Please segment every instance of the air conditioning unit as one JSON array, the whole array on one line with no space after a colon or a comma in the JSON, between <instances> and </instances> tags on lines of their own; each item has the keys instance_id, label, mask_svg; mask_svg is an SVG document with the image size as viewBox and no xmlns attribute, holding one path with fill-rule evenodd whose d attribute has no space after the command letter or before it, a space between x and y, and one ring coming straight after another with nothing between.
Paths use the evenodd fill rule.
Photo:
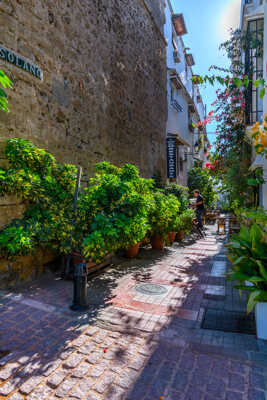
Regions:
<instances>
[{"instance_id":1,"label":"air conditioning unit","mask_svg":"<svg viewBox=\"0 0 267 400\"><path fill-rule=\"evenodd\" d=\"M178 51L174 51L173 54L174 61L175 63L179 63L180 62L180 58L179 53Z\"/></svg>"}]
</instances>

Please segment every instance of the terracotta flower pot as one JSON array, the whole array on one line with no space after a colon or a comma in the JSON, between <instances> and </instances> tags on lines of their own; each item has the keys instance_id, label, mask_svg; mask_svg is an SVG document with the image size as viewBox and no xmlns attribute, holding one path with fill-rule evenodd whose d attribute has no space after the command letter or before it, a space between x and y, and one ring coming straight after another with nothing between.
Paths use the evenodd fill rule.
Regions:
<instances>
[{"instance_id":1,"label":"terracotta flower pot","mask_svg":"<svg viewBox=\"0 0 267 400\"><path fill-rule=\"evenodd\" d=\"M138 255L139 249L141 242L140 242L130 247L126 250L126 257L129 258L134 258Z\"/></svg>"},{"instance_id":2,"label":"terracotta flower pot","mask_svg":"<svg viewBox=\"0 0 267 400\"><path fill-rule=\"evenodd\" d=\"M176 232L170 232L168 235L168 238L171 246L173 243L174 243L176 235Z\"/></svg>"},{"instance_id":3,"label":"terracotta flower pot","mask_svg":"<svg viewBox=\"0 0 267 400\"><path fill-rule=\"evenodd\" d=\"M177 235L177 241L182 241L184 238L184 231L182 230L178 232Z\"/></svg>"},{"instance_id":4,"label":"terracotta flower pot","mask_svg":"<svg viewBox=\"0 0 267 400\"><path fill-rule=\"evenodd\" d=\"M164 249L165 241L164 237L158 236L153 236L151 239L151 244L153 249L158 250L162 250Z\"/></svg>"}]
</instances>

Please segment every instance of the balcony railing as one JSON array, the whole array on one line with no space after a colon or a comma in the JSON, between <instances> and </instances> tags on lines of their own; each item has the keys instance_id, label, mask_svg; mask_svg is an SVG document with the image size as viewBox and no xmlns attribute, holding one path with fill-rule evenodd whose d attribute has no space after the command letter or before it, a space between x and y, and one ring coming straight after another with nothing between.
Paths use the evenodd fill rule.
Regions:
<instances>
[{"instance_id":1,"label":"balcony railing","mask_svg":"<svg viewBox=\"0 0 267 400\"><path fill-rule=\"evenodd\" d=\"M182 107L176 100L172 100L171 103L172 107L178 112L183 112L183 108Z\"/></svg>"}]
</instances>

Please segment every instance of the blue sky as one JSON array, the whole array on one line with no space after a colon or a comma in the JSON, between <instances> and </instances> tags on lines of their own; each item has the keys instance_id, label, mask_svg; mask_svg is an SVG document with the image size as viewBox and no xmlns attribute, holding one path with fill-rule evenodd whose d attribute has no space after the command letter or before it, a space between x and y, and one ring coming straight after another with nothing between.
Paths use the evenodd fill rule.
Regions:
<instances>
[{"instance_id":1,"label":"blue sky","mask_svg":"<svg viewBox=\"0 0 267 400\"><path fill-rule=\"evenodd\" d=\"M216 65L224 67L228 65L228 61L222 51L219 51L219 45L228 38L230 27L236 28L239 24L241 0L171 0L173 7L175 13L183 13L185 20L188 32L183 38L186 46L190 48L190 52L193 53L196 64L193 68L194 73L202 75L207 74L208 70L211 65ZM208 112L212 109L211 104L215 99L215 89L208 85L206 88L202 87L201 91L204 103L206 103ZM216 124L210 124L206 129L211 132L216 131ZM216 137L213 135L208 138L213 141Z\"/></svg>"}]
</instances>

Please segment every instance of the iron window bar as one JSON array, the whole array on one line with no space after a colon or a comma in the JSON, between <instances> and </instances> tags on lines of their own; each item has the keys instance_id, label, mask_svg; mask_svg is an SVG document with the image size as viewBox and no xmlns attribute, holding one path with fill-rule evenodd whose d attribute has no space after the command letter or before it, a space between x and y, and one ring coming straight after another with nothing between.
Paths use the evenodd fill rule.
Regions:
<instances>
[{"instance_id":1,"label":"iron window bar","mask_svg":"<svg viewBox=\"0 0 267 400\"><path fill-rule=\"evenodd\" d=\"M247 37L247 46L245 56L245 73L250 77L250 82L245 94L246 104L246 124L251 125L259 120L263 113L263 102L259 95L260 91L260 88L256 88L252 82L263 77L263 55L261 51L262 50L264 23L264 19L257 19L248 22ZM253 47L253 41L255 44Z\"/></svg>"},{"instance_id":2,"label":"iron window bar","mask_svg":"<svg viewBox=\"0 0 267 400\"><path fill-rule=\"evenodd\" d=\"M171 103L172 107L178 112L183 112L183 108L181 106L176 100L172 100Z\"/></svg>"}]
</instances>

